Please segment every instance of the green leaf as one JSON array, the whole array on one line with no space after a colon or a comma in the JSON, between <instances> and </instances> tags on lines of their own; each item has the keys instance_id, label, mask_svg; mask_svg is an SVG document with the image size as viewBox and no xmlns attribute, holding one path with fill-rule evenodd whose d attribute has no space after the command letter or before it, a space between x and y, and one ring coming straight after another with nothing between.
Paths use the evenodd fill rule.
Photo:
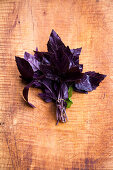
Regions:
<instances>
[{"instance_id":1,"label":"green leaf","mask_svg":"<svg viewBox=\"0 0 113 170\"><path fill-rule=\"evenodd\" d=\"M70 108L73 103L71 99L69 98L66 100L67 106L66 108Z\"/></svg>"},{"instance_id":2,"label":"green leaf","mask_svg":"<svg viewBox=\"0 0 113 170\"><path fill-rule=\"evenodd\" d=\"M70 108L73 103L71 99L72 95L73 88L70 86L68 90L68 98L69 99L65 100L67 104L67 107L65 108Z\"/></svg>"},{"instance_id":3,"label":"green leaf","mask_svg":"<svg viewBox=\"0 0 113 170\"><path fill-rule=\"evenodd\" d=\"M70 101L73 103L70 97L69 100Z\"/></svg>"},{"instance_id":4,"label":"green leaf","mask_svg":"<svg viewBox=\"0 0 113 170\"><path fill-rule=\"evenodd\" d=\"M72 93L73 89L71 85L68 90L68 98L71 98L72 97Z\"/></svg>"}]
</instances>

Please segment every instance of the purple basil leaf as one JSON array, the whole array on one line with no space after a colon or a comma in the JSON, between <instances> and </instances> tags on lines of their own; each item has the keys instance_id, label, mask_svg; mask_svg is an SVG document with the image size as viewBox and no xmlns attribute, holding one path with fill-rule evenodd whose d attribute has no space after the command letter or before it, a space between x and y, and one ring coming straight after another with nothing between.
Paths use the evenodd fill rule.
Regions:
<instances>
[{"instance_id":1,"label":"purple basil leaf","mask_svg":"<svg viewBox=\"0 0 113 170\"><path fill-rule=\"evenodd\" d=\"M35 107L35 106L31 104L28 100L28 95L29 89L33 84L34 82L32 80L32 82L28 84L28 85L24 87L23 91L23 95L25 100L31 107Z\"/></svg>"},{"instance_id":2,"label":"purple basil leaf","mask_svg":"<svg viewBox=\"0 0 113 170\"><path fill-rule=\"evenodd\" d=\"M53 81L50 80L45 78L46 79L44 79L39 82L43 85L44 89L47 89L46 91L47 94L47 90L48 90L49 97L50 95L52 99L56 100L56 97L55 92L53 87L54 85L53 86Z\"/></svg>"},{"instance_id":3,"label":"purple basil leaf","mask_svg":"<svg viewBox=\"0 0 113 170\"><path fill-rule=\"evenodd\" d=\"M37 88L41 88L42 86L40 82L36 81L34 81L33 86L33 87Z\"/></svg>"},{"instance_id":4,"label":"purple basil leaf","mask_svg":"<svg viewBox=\"0 0 113 170\"><path fill-rule=\"evenodd\" d=\"M49 65L42 64L41 66L40 64L40 69L43 74L44 74L46 78L53 80L58 80L59 78L59 77L56 73L53 66Z\"/></svg>"},{"instance_id":5,"label":"purple basil leaf","mask_svg":"<svg viewBox=\"0 0 113 170\"><path fill-rule=\"evenodd\" d=\"M79 64L79 56L81 52L82 48L78 48L76 49L71 49L71 53L73 54L73 61L75 65L78 64Z\"/></svg>"},{"instance_id":6,"label":"purple basil leaf","mask_svg":"<svg viewBox=\"0 0 113 170\"><path fill-rule=\"evenodd\" d=\"M33 79L36 81L43 79L45 77L43 73L41 71L37 70L38 71L34 72Z\"/></svg>"},{"instance_id":7,"label":"purple basil leaf","mask_svg":"<svg viewBox=\"0 0 113 170\"><path fill-rule=\"evenodd\" d=\"M55 51L54 54L55 55L53 59L52 57L52 63L54 63L54 66L60 74L66 72L69 68L69 60L68 56L62 47L59 47L58 50Z\"/></svg>"},{"instance_id":8,"label":"purple basil leaf","mask_svg":"<svg viewBox=\"0 0 113 170\"><path fill-rule=\"evenodd\" d=\"M73 56L69 47L68 45L65 50L66 55L68 56L69 62L69 70L73 65Z\"/></svg>"},{"instance_id":9,"label":"purple basil leaf","mask_svg":"<svg viewBox=\"0 0 113 170\"><path fill-rule=\"evenodd\" d=\"M74 66L76 67L72 67L69 71L68 69L68 73L67 71L63 76L63 81L68 82L75 82L73 81L77 82L82 78L83 74L83 73L80 72L80 70L79 66Z\"/></svg>"},{"instance_id":10,"label":"purple basil leaf","mask_svg":"<svg viewBox=\"0 0 113 170\"><path fill-rule=\"evenodd\" d=\"M38 47L36 47L36 51L38 52Z\"/></svg>"},{"instance_id":11,"label":"purple basil leaf","mask_svg":"<svg viewBox=\"0 0 113 170\"><path fill-rule=\"evenodd\" d=\"M32 68L30 64L29 65L29 61L28 63L25 59L19 57L15 57L15 58L17 65L19 71L22 76L23 79L28 80L32 80L33 76L34 73Z\"/></svg>"},{"instance_id":12,"label":"purple basil leaf","mask_svg":"<svg viewBox=\"0 0 113 170\"><path fill-rule=\"evenodd\" d=\"M52 101L52 99L48 94L44 93L40 93L38 94L40 98L41 97L46 103L47 101L47 103Z\"/></svg>"},{"instance_id":13,"label":"purple basil leaf","mask_svg":"<svg viewBox=\"0 0 113 170\"><path fill-rule=\"evenodd\" d=\"M34 71L35 71L39 70L40 64L40 63L36 58L36 57L26 52L24 54L24 59L29 62L33 70Z\"/></svg>"},{"instance_id":14,"label":"purple basil leaf","mask_svg":"<svg viewBox=\"0 0 113 170\"><path fill-rule=\"evenodd\" d=\"M88 92L84 90L77 89L75 86L75 83L73 87L74 91L81 93L88 94Z\"/></svg>"},{"instance_id":15,"label":"purple basil leaf","mask_svg":"<svg viewBox=\"0 0 113 170\"><path fill-rule=\"evenodd\" d=\"M83 64L79 64L79 57L81 50L81 48L74 49L70 50L70 49L67 45L67 48L65 50L67 57L68 55L69 61L69 69L73 67L79 66L79 69L81 73L83 69Z\"/></svg>"},{"instance_id":16,"label":"purple basil leaf","mask_svg":"<svg viewBox=\"0 0 113 170\"><path fill-rule=\"evenodd\" d=\"M82 72L83 70L83 64L79 64L79 71Z\"/></svg>"},{"instance_id":17,"label":"purple basil leaf","mask_svg":"<svg viewBox=\"0 0 113 170\"><path fill-rule=\"evenodd\" d=\"M54 90L56 93L57 95L59 93L59 89L60 85L59 82L55 81L53 86Z\"/></svg>"},{"instance_id":18,"label":"purple basil leaf","mask_svg":"<svg viewBox=\"0 0 113 170\"><path fill-rule=\"evenodd\" d=\"M42 63L43 64L50 64L51 53L47 52L45 52L33 51L36 53L34 55L36 59Z\"/></svg>"},{"instance_id":19,"label":"purple basil leaf","mask_svg":"<svg viewBox=\"0 0 113 170\"><path fill-rule=\"evenodd\" d=\"M50 62L44 55L43 59L42 63L43 61L43 64L50 64Z\"/></svg>"},{"instance_id":20,"label":"purple basil leaf","mask_svg":"<svg viewBox=\"0 0 113 170\"><path fill-rule=\"evenodd\" d=\"M40 62L42 62L42 55L43 57L42 52L36 51L35 52L34 50L34 55L36 59Z\"/></svg>"},{"instance_id":21,"label":"purple basil leaf","mask_svg":"<svg viewBox=\"0 0 113 170\"><path fill-rule=\"evenodd\" d=\"M73 55L68 45L65 49L65 52L68 57L69 61L69 69L72 67L76 66L75 65L74 60L73 62L74 58Z\"/></svg>"},{"instance_id":22,"label":"purple basil leaf","mask_svg":"<svg viewBox=\"0 0 113 170\"><path fill-rule=\"evenodd\" d=\"M83 91L83 93L86 92L94 90L98 87L100 82L106 77L106 75L100 74L93 71L91 72L90 70L89 72L85 72L80 82L76 84L75 82L74 87L75 92L76 90L76 89L81 92Z\"/></svg>"},{"instance_id":23,"label":"purple basil leaf","mask_svg":"<svg viewBox=\"0 0 113 170\"><path fill-rule=\"evenodd\" d=\"M47 44L47 47L49 52L53 52L54 54L54 51L58 50L59 47L65 48L65 46L63 42L62 42L60 37L58 35L53 29L50 35L49 40Z\"/></svg>"}]
</instances>

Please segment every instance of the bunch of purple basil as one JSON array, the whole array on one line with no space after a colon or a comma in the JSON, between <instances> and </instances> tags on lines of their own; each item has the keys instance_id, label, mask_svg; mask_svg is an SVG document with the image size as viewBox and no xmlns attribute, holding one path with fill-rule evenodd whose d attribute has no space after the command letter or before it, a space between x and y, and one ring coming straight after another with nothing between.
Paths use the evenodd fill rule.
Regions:
<instances>
[{"instance_id":1,"label":"bunch of purple basil","mask_svg":"<svg viewBox=\"0 0 113 170\"><path fill-rule=\"evenodd\" d=\"M107 75L100 74L93 71L82 73L83 68L83 64L79 64L79 57L82 48L72 49L69 48L69 46L65 46L58 35L54 30L52 30L47 45L48 52L39 52L37 48L35 52L34 50L34 55L28 54L30 53L25 52L24 57L24 59L19 57L15 57L18 69L21 75L21 78L25 80L28 84L23 90L23 94L24 98L29 105L33 107L34 107L28 100L28 93L29 89L31 86L42 89L42 93L38 95L46 102L54 102L56 105L56 115L57 125L59 121L62 122L66 122L67 117L66 112L66 108L71 106L72 102L71 98L73 90L77 92L83 93L87 93L91 91L96 89L96 87L100 85L99 84L106 76Z\"/></svg>"}]
</instances>

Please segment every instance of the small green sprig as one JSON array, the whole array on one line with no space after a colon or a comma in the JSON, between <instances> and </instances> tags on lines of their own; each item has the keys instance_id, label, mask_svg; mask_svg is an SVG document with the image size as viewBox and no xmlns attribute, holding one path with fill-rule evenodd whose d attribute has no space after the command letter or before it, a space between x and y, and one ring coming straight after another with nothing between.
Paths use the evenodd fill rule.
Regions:
<instances>
[{"instance_id":1,"label":"small green sprig","mask_svg":"<svg viewBox=\"0 0 113 170\"><path fill-rule=\"evenodd\" d=\"M70 108L73 103L71 99L73 90L72 86L70 86L68 90L68 98L69 99L65 100L67 104L67 107L65 108Z\"/></svg>"}]
</instances>

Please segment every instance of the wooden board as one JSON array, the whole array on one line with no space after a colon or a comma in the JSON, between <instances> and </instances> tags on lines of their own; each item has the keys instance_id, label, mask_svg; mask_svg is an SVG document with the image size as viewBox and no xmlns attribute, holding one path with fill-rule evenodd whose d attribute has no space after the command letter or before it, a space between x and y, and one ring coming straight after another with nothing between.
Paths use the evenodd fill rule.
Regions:
<instances>
[{"instance_id":1,"label":"wooden board","mask_svg":"<svg viewBox=\"0 0 113 170\"><path fill-rule=\"evenodd\" d=\"M106 0L45 0L0 0L0 169L3 170L7 169L34 170L44 169L49 170L89 170L98 169L113 170L113 0ZM66 45L68 45L72 48L82 47L82 51L79 62L84 64L84 72L89 70L99 72L108 75L96 90L87 95L85 94L73 93L72 99L74 103L70 109L67 109L67 113L69 120L66 124L60 123L57 127L55 124L55 107L53 103L47 104L42 101L37 95L39 90L35 89L31 89L29 94L30 100L37 108L33 109L27 106L22 97L22 90L25 84L21 80L15 62L15 56L23 57L25 51L32 53L37 45L40 51L46 51L47 49L46 45L51 31L53 28L60 36Z\"/></svg>"}]
</instances>

